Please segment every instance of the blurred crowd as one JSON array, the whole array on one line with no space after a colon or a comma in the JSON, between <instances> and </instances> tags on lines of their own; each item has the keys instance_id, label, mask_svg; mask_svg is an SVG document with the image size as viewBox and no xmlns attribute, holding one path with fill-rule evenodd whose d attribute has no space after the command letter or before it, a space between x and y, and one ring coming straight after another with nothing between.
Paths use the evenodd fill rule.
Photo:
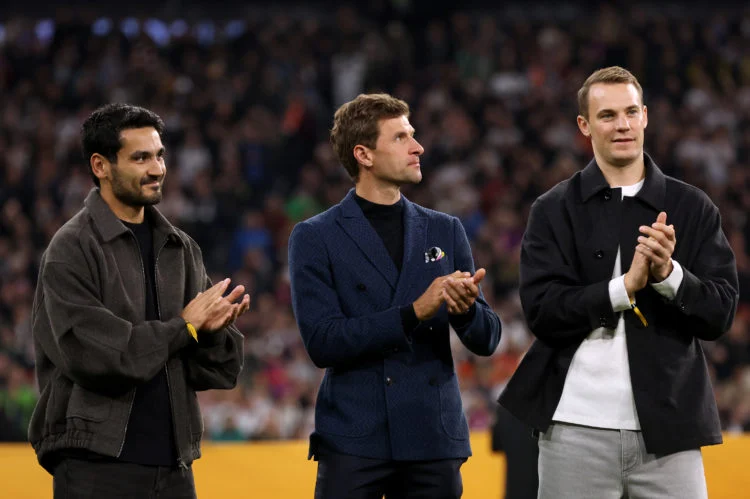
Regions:
<instances>
[{"instance_id":1,"label":"blurred crowd","mask_svg":"<svg viewBox=\"0 0 750 499\"><path fill-rule=\"evenodd\" d=\"M483 292L504 322L502 344L491 358L477 358L457 344L453 351L471 429L486 429L492 422L496 398L532 340L523 319L517 294L519 247L529 207L535 197L587 164L593 152L576 128L576 91L594 69L615 64L628 68L642 81L648 111L646 149L665 172L703 188L721 209L725 231L736 254L741 283L741 304L731 332L705 347L724 427L728 432L750 430L750 107L750 10L717 7L709 14L646 5L621 11L604 5L564 4L554 9L515 8L418 13L393 7L409 3L371 2L370 7L294 8L231 19L127 19L59 13L50 19L13 17L0 22L0 440L23 440L36 397L30 319L38 261L52 234L79 209L92 184L79 148L80 123L99 105L116 100L149 107L165 119L168 174L160 210L200 243L211 275L247 285L253 298L251 309L237 324L247 340L245 366L237 389L200 393L208 438L216 440L304 439L312 429L314 400L322 374L308 359L291 313L286 241L293 225L338 201L353 185L333 155L327 139L334 109L361 92L386 91L406 100L412 107L411 121L426 152L422 159L424 181L403 191L414 202L459 216L471 241L477 266L488 268Z\"/></svg>"}]
</instances>

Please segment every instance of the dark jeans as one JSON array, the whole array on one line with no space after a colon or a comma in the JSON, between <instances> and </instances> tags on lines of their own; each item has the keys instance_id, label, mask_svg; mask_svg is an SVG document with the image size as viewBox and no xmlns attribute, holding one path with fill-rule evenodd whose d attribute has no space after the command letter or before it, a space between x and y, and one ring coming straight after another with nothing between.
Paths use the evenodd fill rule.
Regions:
<instances>
[{"instance_id":1,"label":"dark jeans","mask_svg":"<svg viewBox=\"0 0 750 499\"><path fill-rule=\"evenodd\" d=\"M195 499L196 495L192 469L182 470L173 467L155 466L148 466L130 463L106 461L93 461L65 458L55 467L53 485L55 499Z\"/></svg>"},{"instance_id":2,"label":"dark jeans","mask_svg":"<svg viewBox=\"0 0 750 499\"><path fill-rule=\"evenodd\" d=\"M318 457L318 471L314 499L380 499L385 495L386 499L460 499L463 489L460 467L467 459L450 459L423 461L397 461L373 459L327 452Z\"/></svg>"}]
</instances>

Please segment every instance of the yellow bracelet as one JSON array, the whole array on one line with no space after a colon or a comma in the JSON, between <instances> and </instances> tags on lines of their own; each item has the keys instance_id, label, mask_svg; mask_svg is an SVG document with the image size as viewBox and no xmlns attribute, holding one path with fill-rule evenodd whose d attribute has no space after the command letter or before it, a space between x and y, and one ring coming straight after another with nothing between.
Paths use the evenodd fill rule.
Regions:
<instances>
[{"instance_id":1,"label":"yellow bracelet","mask_svg":"<svg viewBox=\"0 0 750 499\"><path fill-rule=\"evenodd\" d=\"M189 333L197 343L198 340L198 334L196 329L191 323L186 321L186 326Z\"/></svg>"},{"instance_id":2,"label":"yellow bracelet","mask_svg":"<svg viewBox=\"0 0 750 499\"><path fill-rule=\"evenodd\" d=\"M634 301L630 303L631 308L640 320L644 327L648 327L648 323L645 317L637 306Z\"/></svg>"}]
</instances>

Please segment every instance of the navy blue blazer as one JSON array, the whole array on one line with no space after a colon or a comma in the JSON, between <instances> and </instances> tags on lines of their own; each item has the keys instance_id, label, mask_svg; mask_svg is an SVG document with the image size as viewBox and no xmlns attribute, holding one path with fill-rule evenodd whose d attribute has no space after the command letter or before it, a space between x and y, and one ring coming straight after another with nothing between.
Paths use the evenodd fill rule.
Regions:
<instances>
[{"instance_id":1,"label":"navy blue blazer","mask_svg":"<svg viewBox=\"0 0 750 499\"><path fill-rule=\"evenodd\" d=\"M376 459L423 460L467 457L471 455L468 426L464 415L449 342L449 326L452 320L459 338L468 349L479 355L491 355L499 343L501 331L500 320L479 294L472 320L465 324L448 314L444 304L433 319L422 321L410 335L405 334L399 308L414 302L437 277L459 270L475 272L469 243L461 223L456 217L424 208L404 199L404 250L402 270L398 271L384 244L359 207L352 189L341 202L324 212L296 225L289 239L289 262L293 309L307 352L316 366L326 369L318 394L315 413L315 431L311 437L310 453L315 455L318 442L337 452ZM424 255L431 247L439 247L446 255L434 261L427 260Z\"/></svg>"}]
</instances>

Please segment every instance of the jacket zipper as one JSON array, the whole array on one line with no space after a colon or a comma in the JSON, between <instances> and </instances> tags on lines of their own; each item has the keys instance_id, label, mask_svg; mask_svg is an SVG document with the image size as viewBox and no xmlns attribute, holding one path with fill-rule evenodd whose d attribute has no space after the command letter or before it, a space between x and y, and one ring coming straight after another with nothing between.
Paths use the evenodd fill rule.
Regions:
<instances>
[{"instance_id":1,"label":"jacket zipper","mask_svg":"<svg viewBox=\"0 0 750 499\"><path fill-rule=\"evenodd\" d=\"M169 371L165 365L165 371L168 388L169 395L170 407L172 410L172 416L173 430L175 433L175 443L177 455L177 460L178 468L183 472L188 471L188 467L185 462L182 458L178 435L177 434L177 426L175 421L174 412L174 408L171 385L170 380Z\"/></svg>"},{"instance_id":2,"label":"jacket zipper","mask_svg":"<svg viewBox=\"0 0 750 499\"><path fill-rule=\"evenodd\" d=\"M129 423L129 419L131 414L134 403L135 395L135 388L133 394L130 401L129 408L127 415L125 427L121 444L118 451L117 456L119 458L122 452L127 436L127 431Z\"/></svg>"},{"instance_id":3,"label":"jacket zipper","mask_svg":"<svg viewBox=\"0 0 750 499\"><path fill-rule=\"evenodd\" d=\"M181 471L186 472L188 467L182 457L181 450L179 442L177 426L175 420L175 414L172 389L167 363L164 367L168 389L170 407L172 414L172 420L177 456L177 464ZM157 249L155 260L155 274L154 278L156 291L156 306L158 319L161 320L160 304L159 299L160 291L159 291L158 268L158 264L160 253L166 243L166 242Z\"/></svg>"},{"instance_id":4,"label":"jacket zipper","mask_svg":"<svg viewBox=\"0 0 750 499\"><path fill-rule=\"evenodd\" d=\"M119 458L124 447L125 442L127 437L127 431L129 423L129 419L132 412L137 387L133 389L132 396L129 405L125 427L121 444L117 454L118 459ZM136 247L139 260L142 272L143 281L144 289L146 284L146 277L145 270L141 255L138 241L135 235L130 231L129 231L133 239L136 243ZM158 311L158 305L157 308Z\"/></svg>"}]
</instances>

